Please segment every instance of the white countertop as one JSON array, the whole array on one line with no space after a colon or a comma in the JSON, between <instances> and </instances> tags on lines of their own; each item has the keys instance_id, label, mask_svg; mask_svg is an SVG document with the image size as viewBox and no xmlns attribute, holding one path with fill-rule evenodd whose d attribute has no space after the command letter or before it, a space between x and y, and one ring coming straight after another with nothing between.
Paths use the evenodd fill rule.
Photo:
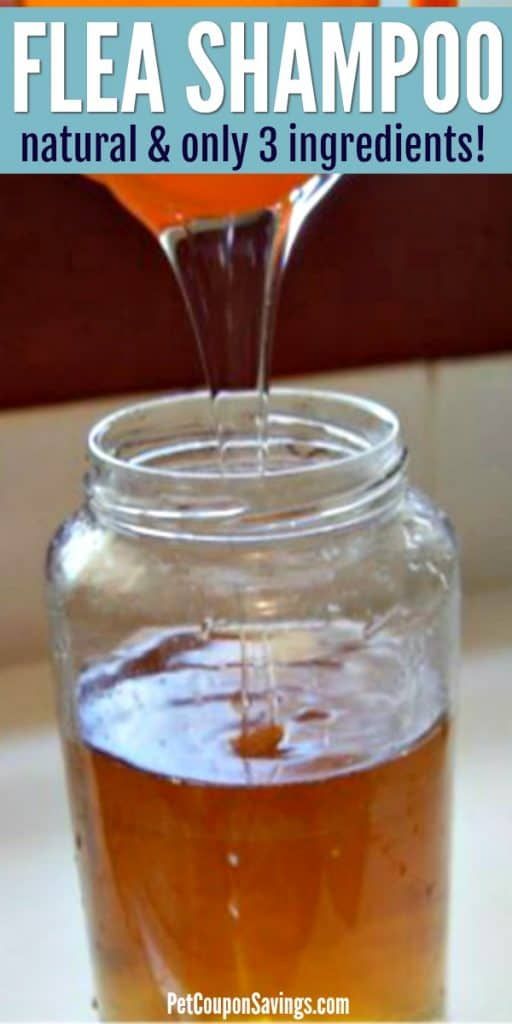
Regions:
<instances>
[{"instance_id":1,"label":"white countertop","mask_svg":"<svg viewBox=\"0 0 512 1024\"><path fill-rule=\"evenodd\" d=\"M54 724L50 671L44 662L1 670L0 687L4 698L0 705L0 810L3 827L0 854L0 1021L85 1021L95 1019L90 1005L93 993L73 859L58 741ZM512 590L475 595L466 600L456 765L455 831L449 990L450 1019L458 1021L511 1021L512 1011Z\"/></svg>"}]
</instances>

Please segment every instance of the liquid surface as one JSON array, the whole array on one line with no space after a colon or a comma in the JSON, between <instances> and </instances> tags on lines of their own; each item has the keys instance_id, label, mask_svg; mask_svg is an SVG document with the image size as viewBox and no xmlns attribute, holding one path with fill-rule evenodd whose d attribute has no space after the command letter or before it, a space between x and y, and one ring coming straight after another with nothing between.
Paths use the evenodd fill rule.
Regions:
<instances>
[{"instance_id":1,"label":"liquid surface","mask_svg":"<svg viewBox=\"0 0 512 1024\"><path fill-rule=\"evenodd\" d=\"M394 640L386 635L369 643L359 627L341 623L338 628L312 624L308 629L289 623L264 638L245 626L241 644L238 627L206 638L195 632L144 630L99 665L93 665L81 675L79 696L80 732L86 742L146 771L180 779L215 785L278 784L318 777L368 765L400 753L428 731L444 712L444 695L436 677L426 670L410 685ZM257 756L245 760L239 752L257 750Z\"/></svg>"},{"instance_id":2,"label":"liquid surface","mask_svg":"<svg viewBox=\"0 0 512 1024\"><path fill-rule=\"evenodd\" d=\"M323 660L315 663L318 641L310 632L290 629L271 640L274 680L269 689L269 659L255 639L246 638L246 691L241 688L240 648L229 633L205 639L162 632L140 635L104 662L87 667L80 680L78 706L79 741L69 740L67 750L78 847L90 924L101 1013L106 1020L166 1020L166 992L240 995L258 991L267 995L346 996L351 1000L351 1019L430 1019L441 1013L444 958L448 801L448 726L435 680L413 715L396 673L398 662L391 644L376 645L370 652L345 647L345 659L322 638Z\"/></svg>"}]
</instances>

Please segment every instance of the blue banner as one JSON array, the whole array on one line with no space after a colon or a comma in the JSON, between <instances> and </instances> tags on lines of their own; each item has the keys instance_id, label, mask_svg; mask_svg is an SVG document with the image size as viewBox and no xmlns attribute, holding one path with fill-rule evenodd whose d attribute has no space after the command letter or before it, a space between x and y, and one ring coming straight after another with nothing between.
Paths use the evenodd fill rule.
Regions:
<instances>
[{"instance_id":1,"label":"blue banner","mask_svg":"<svg viewBox=\"0 0 512 1024\"><path fill-rule=\"evenodd\" d=\"M0 10L0 172L18 173L312 173L317 172L426 173L512 173L510 44L512 12L506 9L301 8L94 8L8 8Z\"/></svg>"}]
</instances>

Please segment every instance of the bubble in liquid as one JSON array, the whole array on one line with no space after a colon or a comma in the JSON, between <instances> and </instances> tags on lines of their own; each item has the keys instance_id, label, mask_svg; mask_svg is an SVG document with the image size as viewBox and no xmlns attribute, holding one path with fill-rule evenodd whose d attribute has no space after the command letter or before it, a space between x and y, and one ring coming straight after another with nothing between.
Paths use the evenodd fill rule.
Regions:
<instances>
[{"instance_id":1,"label":"bubble in liquid","mask_svg":"<svg viewBox=\"0 0 512 1024\"><path fill-rule=\"evenodd\" d=\"M237 905L233 903L228 903L228 912L231 917L236 921L238 921L240 917L240 913L239 909Z\"/></svg>"}]
</instances>

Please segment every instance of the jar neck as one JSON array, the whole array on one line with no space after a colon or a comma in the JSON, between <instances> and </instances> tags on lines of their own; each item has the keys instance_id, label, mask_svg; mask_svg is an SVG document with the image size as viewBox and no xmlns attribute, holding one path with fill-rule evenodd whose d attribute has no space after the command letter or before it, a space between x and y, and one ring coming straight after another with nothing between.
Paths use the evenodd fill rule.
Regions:
<instances>
[{"instance_id":1,"label":"jar neck","mask_svg":"<svg viewBox=\"0 0 512 1024\"><path fill-rule=\"evenodd\" d=\"M356 527L375 519L389 517L397 509L405 486L406 454L396 416L379 404L347 395L285 388L271 389L267 400L264 441L261 434L261 401L253 392L228 392L217 399L213 416L211 396L201 391L132 405L97 423L89 438L90 471L85 484L91 513L108 528L139 535L217 543L267 542Z\"/></svg>"}]
</instances>

